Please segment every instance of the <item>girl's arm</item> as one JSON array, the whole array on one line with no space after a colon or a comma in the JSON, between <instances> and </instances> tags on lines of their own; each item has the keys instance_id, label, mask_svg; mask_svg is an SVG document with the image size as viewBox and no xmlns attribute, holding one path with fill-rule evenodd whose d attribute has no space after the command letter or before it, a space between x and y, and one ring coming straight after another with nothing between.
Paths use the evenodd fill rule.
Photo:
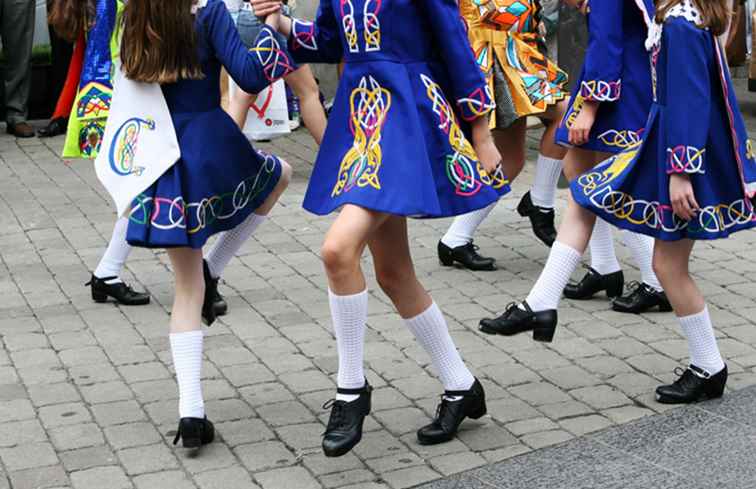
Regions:
<instances>
[{"instance_id":1,"label":"girl's arm","mask_svg":"<svg viewBox=\"0 0 756 489\"><path fill-rule=\"evenodd\" d=\"M623 13L625 0L594 0L589 3L588 21L589 25L589 40L584 63L584 78L581 84L580 93L585 100L596 102L612 102L619 99L621 91L621 78L623 70Z\"/></svg>"},{"instance_id":2,"label":"girl's arm","mask_svg":"<svg viewBox=\"0 0 756 489\"><path fill-rule=\"evenodd\" d=\"M681 18L671 18L664 24L664 41L667 52L666 94L667 100L665 115L663 120L667 158L666 170L668 174L682 174L705 173L705 149L708 139L712 92L709 74L710 70L710 62L713 58L713 42L710 34Z\"/></svg>"},{"instance_id":3,"label":"girl's arm","mask_svg":"<svg viewBox=\"0 0 756 489\"><path fill-rule=\"evenodd\" d=\"M288 38L288 47L295 60L300 63L339 63L343 57L343 50L339 36L340 28L332 8L330 0L322 0L319 6L315 22L311 22L285 16L281 16L278 27L279 31ZM279 0L249 0L255 11L256 15L265 15L272 10L277 2L280 6Z\"/></svg>"},{"instance_id":4,"label":"girl's arm","mask_svg":"<svg viewBox=\"0 0 756 489\"><path fill-rule=\"evenodd\" d=\"M276 80L289 74L297 68L286 48L286 43L274 29L268 25L263 26L255 41L254 46L249 50L243 45L230 15L222 2L216 2L207 6L206 21L208 39L214 50L216 55L230 75L243 91L250 93L258 93ZM270 22L277 22L276 16L270 16Z\"/></svg>"}]
</instances>

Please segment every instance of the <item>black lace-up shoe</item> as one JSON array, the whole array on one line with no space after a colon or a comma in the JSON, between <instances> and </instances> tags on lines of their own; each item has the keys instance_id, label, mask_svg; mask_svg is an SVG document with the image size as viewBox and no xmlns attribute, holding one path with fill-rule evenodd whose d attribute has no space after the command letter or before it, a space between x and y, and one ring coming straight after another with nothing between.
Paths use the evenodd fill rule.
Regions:
<instances>
[{"instance_id":1,"label":"black lace-up shoe","mask_svg":"<svg viewBox=\"0 0 756 489\"><path fill-rule=\"evenodd\" d=\"M530 193L528 191L522 198L517 207L517 212L523 217L528 217L531 223L532 230L537 238L549 247L551 247L556 239L557 235L557 231L554 224L555 218L555 214L554 209L540 207L533 204Z\"/></svg>"},{"instance_id":2,"label":"black lace-up shoe","mask_svg":"<svg viewBox=\"0 0 756 489\"><path fill-rule=\"evenodd\" d=\"M606 291L608 297L613 298L618 297L622 294L624 286L624 275L622 270L608 274L602 275L590 267L589 270L580 282L568 284L564 290L564 297L575 300L588 300L601 291Z\"/></svg>"},{"instance_id":3,"label":"black lace-up shoe","mask_svg":"<svg viewBox=\"0 0 756 489\"><path fill-rule=\"evenodd\" d=\"M175 446L181 439L184 448L197 450L202 446L210 443L214 440L215 432L213 423L206 418L188 418L181 418L179 424L173 443Z\"/></svg>"},{"instance_id":4,"label":"black lace-up shoe","mask_svg":"<svg viewBox=\"0 0 756 489\"><path fill-rule=\"evenodd\" d=\"M533 330L533 339L537 341L546 342L551 342L555 334L557 323L557 310L549 310L534 312L526 302L521 302L524 310L520 308L518 304L512 303L508 305L505 312L499 317L492 319L482 319L479 324L479 330L487 334L495 334L509 336Z\"/></svg>"},{"instance_id":5,"label":"black lace-up shoe","mask_svg":"<svg viewBox=\"0 0 756 489\"><path fill-rule=\"evenodd\" d=\"M477 251L480 249L471 242L465 245L452 248L439 241L438 246L438 256L442 265L447 266L454 266L455 262L472 271L492 271L496 270L496 264L495 259L481 256Z\"/></svg>"},{"instance_id":6,"label":"black lace-up shoe","mask_svg":"<svg viewBox=\"0 0 756 489\"><path fill-rule=\"evenodd\" d=\"M356 400L349 402L333 399L324 404L324 409L331 409L329 421L323 436L322 446L324 454L328 457L338 457L347 453L361 441L364 419L370 412L372 387L366 382L364 387L359 389L350 389L338 388L337 393L345 395L360 395Z\"/></svg>"},{"instance_id":7,"label":"black lace-up shoe","mask_svg":"<svg viewBox=\"0 0 756 489\"><path fill-rule=\"evenodd\" d=\"M673 384L660 386L656 390L656 398L658 402L665 404L683 404L692 403L704 400L720 398L723 394L728 376L728 370L726 366L718 373L711 375L695 365L691 365L686 369L677 368L674 373L680 376Z\"/></svg>"},{"instance_id":8,"label":"black lace-up shoe","mask_svg":"<svg viewBox=\"0 0 756 489\"><path fill-rule=\"evenodd\" d=\"M203 259L203 272L206 289L206 295L213 307L216 316L222 316L227 314L228 308L227 302L219 292L218 287L219 278L214 278L210 272L207 262Z\"/></svg>"},{"instance_id":9,"label":"black lace-up shoe","mask_svg":"<svg viewBox=\"0 0 756 489\"><path fill-rule=\"evenodd\" d=\"M441 401L437 408L436 415L432 423L418 430L417 434L418 442L422 445L433 445L450 441L455 437L460 425L465 418L478 419L487 413L484 390L477 378L472 387L465 391L446 391L441 397ZM454 401L450 399L460 398Z\"/></svg>"},{"instance_id":10,"label":"black lace-up shoe","mask_svg":"<svg viewBox=\"0 0 756 489\"><path fill-rule=\"evenodd\" d=\"M150 303L150 294L142 292L136 292L132 287L121 281L112 284L108 284L109 281L118 280L116 276L102 278L98 278L92 275L91 280L84 285L91 288L92 299L98 303L103 303L107 302L109 298L113 298L117 303L129 306L146 305Z\"/></svg>"},{"instance_id":11,"label":"black lace-up shoe","mask_svg":"<svg viewBox=\"0 0 756 489\"><path fill-rule=\"evenodd\" d=\"M668 312L672 311L672 307L666 295L663 291L658 291L646 283L640 283L635 281L628 284L628 288L632 291L629 294L615 298L612 304L612 310L619 312L639 314L650 310L657 307L660 312Z\"/></svg>"}]
</instances>

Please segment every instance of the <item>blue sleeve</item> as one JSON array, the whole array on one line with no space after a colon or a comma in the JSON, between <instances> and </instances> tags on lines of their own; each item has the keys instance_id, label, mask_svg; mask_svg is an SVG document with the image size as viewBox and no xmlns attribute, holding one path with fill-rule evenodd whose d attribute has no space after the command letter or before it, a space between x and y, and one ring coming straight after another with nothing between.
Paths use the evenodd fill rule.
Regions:
<instances>
[{"instance_id":1,"label":"blue sleeve","mask_svg":"<svg viewBox=\"0 0 756 489\"><path fill-rule=\"evenodd\" d=\"M304 63L339 63L343 57L343 48L341 43L339 27L332 5L331 0L321 0L315 22L304 21L293 17L291 31L288 45L291 52L297 62Z\"/></svg>"},{"instance_id":2,"label":"blue sleeve","mask_svg":"<svg viewBox=\"0 0 756 489\"><path fill-rule=\"evenodd\" d=\"M667 155L666 170L668 174L677 173L705 173L705 150L708 138L712 90L710 79L710 62L713 58L713 43L709 33L698 28L682 18L674 18L667 21L664 27L663 49L666 49L667 58L666 87L667 102L664 121L665 144Z\"/></svg>"},{"instance_id":3,"label":"blue sleeve","mask_svg":"<svg viewBox=\"0 0 756 489\"><path fill-rule=\"evenodd\" d=\"M456 0L423 0L426 16L429 20L436 44L440 51L441 58L445 61L451 81L452 94L460 111L461 117L468 121L486 115L495 108L494 99L483 75L477 63L468 38L464 22L460 14L459 7Z\"/></svg>"},{"instance_id":4,"label":"blue sleeve","mask_svg":"<svg viewBox=\"0 0 756 489\"><path fill-rule=\"evenodd\" d=\"M232 19L223 2L211 2L203 9L204 21L207 28L208 42L212 47L218 59L241 89L249 93L258 93L273 82L289 74L297 68L286 49L278 40L274 31L267 25L263 26L254 43L253 47L248 49L243 45Z\"/></svg>"},{"instance_id":5,"label":"blue sleeve","mask_svg":"<svg viewBox=\"0 0 756 489\"><path fill-rule=\"evenodd\" d=\"M620 98L623 66L623 20L624 0L595 0L590 2L590 11L588 15L589 33L589 40L584 63L584 75L580 89L580 93L584 99L597 102L611 102L616 101Z\"/></svg>"}]
</instances>

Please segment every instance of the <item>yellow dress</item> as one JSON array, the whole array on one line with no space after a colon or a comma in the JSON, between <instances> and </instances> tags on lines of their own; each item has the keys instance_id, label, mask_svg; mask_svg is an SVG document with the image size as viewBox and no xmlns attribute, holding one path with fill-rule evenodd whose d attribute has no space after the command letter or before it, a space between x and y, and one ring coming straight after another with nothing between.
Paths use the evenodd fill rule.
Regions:
<instances>
[{"instance_id":1,"label":"yellow dress","mask_svg":"<svg viewBox=\"0 0 756 489\"><path fill-rule=\"evenodd\" d=\"M468 27L468 36L478 64L495 96L498 109L491 114L490 128L506 128L521 117L543 113L550 106L565 98L569 94L566 90L567 76L556 64L549 60L539 48L540 35L538 31L538 23L540 6L537 0L460 0L461 13Z\"/></svg>"}]
</instances>

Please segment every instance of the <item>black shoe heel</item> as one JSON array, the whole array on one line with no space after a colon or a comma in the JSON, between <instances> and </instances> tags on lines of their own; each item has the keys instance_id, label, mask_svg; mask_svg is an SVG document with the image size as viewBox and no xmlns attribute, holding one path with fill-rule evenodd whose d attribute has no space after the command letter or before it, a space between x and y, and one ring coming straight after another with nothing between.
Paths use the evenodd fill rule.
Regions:
<instances>
[{"instance_id":1,"label":"black shoe heel","mask_svg":"<svg viewBox=\"0 0 756 489\"><path fill-rule=\"evenodd\" d=\"M179 441L182 441L182 447L186 449L197 450L204 445L211 443L214 439L215 434L214 425L206 418L181 418L172 444L177 445Z\"/></svg>"},{"instance_id":2,"label":"black shoe heel","mask_svg":"<svg viewBox=\"0 0 756 489\"><path fill-rule=\"evenodd\" d=\"M93 301L97 303L105 303L108 301L108 297L110 297L105 293L99 291L93 290L92 289L91 293Z\"/></svg>"},{"instance_id":3,"label":"black shoe heel","mask_svg":"<svg viewBox=\"0 0 756 489\"><path fill-rule=\"evenodd\" d=\"M454 267L454 259L451 250L439 248L438 253L440 262L442 266L449 267Z\"/></svg>"},{"instance_id":4,"label":"black shoe heel","mask_svg":"<svg viewBox=\"0 0 756 489\"><path fill-rule=\"evenodd\" d=\"M620 274L613 274L607 278L607 282L606 293L608 298L613 299L622 296L624 289L624 277Z\"/></svg>"},{"instance_id":5,"label":"black shoe heel","mask_svg":"<svg viewBox=\"0 0 756 489\"><path fill-rule=\"evenodd\" d=\"M722 397L724 393L725 389L726 383L721 383L717 382L715 383L710 383L706 384L704 391L706 398L710 400L714 399L718 399Z\"/></svg>"},{"instance_id":6,"label":"black shoe heel","mask_svg":"<svg viewBox=\"0 0 756 489\"><path fill-rule=\"evenodd\" d=\"M660 312L672 312L673 308L669 302L668 301L666 302L661 302L658 307Z\"/></svg>"},{"instance_id":7,"label":"black shoe heel","mask_svg":"<svg viewBox=\"0 0 756 489\"><path fill-rule=\"evenodd\" d=\"M468 413L467 417L471 419L475 420L479 419L487 414L487 407L484 402L484 404L480 406L475 410L469 413Z\"/></svg>"},{"instance_id":8,"label":"black shoe heel","mask_svg":"<svg viewBox=\"0 0 756 489\"><path fill-rule=\"evenodd\" d=\"M533 331L533 339L536 341L549 343L553 342L556 330L556 324L552 327L540 328L535 328Z\"/></svg>"}]
</instances>

